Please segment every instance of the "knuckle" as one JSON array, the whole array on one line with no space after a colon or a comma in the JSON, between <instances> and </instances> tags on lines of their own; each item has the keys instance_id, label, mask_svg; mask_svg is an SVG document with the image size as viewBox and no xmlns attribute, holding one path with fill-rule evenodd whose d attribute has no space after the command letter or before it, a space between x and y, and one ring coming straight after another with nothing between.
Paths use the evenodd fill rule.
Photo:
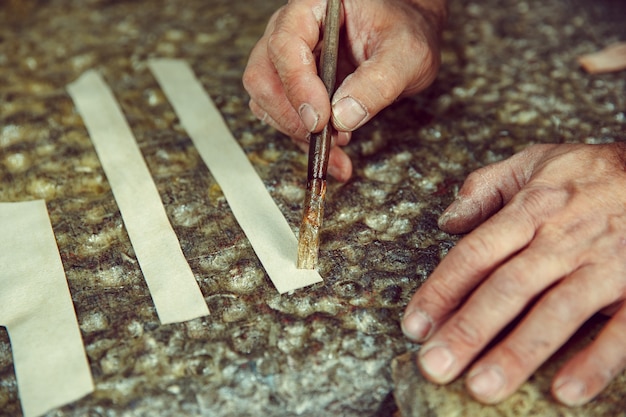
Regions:
<instances>
[{"instance_id":1,"label":"knuckle","mask_svg":"<svg viewBox=\"0 0 626 417\"><path fill-rule=\"evenodd\" d=\"M290 136L299 139L304 137L306 135L304 134L305 130L302 126L301 123L297 117L292 117L291 112L286 110L281 113L277 117L276 121L284 132Z\"/></svg>"},{"instance_id":2,"label":"knuckle","mask_svg":"<svg viewBox=\"0 0 626 417\"><path fill-rule=\"evenodd\" d=\"M414 44L413 49L415 53L420 59L423 65L430 66L437 64L439 60L439 54L435 53L433 49L426 42L422 41L416 41L412 43Z\"/></svg>"},{"instance_id":3,"label":"knuckle","mask_svg":"<svg viewBox=\"0 0 626 417\"><path fill-rule=\"evenodd\" d=\"M458 343L465 346L466 348L479 349L484 345L485 339L475 321L468 319L462 316L458 316L453 318L450 323L450 331L449 336L453 341L453 343Z\"/></svg>"},{"instance_id":4,"label":"knuckle","mask_svg":"<svg viewBox=\"0 0 626 417\"><path fill-rule=\"evenodd\" d=\"M495 251L492 243L480 234L476 234L467 237L459 242L456 247L451 250L455 254L454 261L456 265L454 265L455 269L461 271L471 271L473 275L483 275L488 272L485 261L492 258Z\"/></svg>"},{"instance_id":5,"label":"knuckle","mask_svg":"<svg viewBox=\"0 0 626 417\"><path fill-rule=\"evenodd\" d=\"M489 167L483 167L471 172L466 178L463 184L462 188L465 195L471 195L485 187L488 183L486 177Z\"/></svg>"},{"instance_id":6,"label":"knuckle","mask_svg":"<svg viewBox=\"0 0 626 417\"><path fill-rule=\"evenodd\" d=\"M277 93L272 88L272 83L268 82L267 75L257 68L248 67L244 72L242 79L242 83L244 88L248 93L251 99L260 107L265 107L265 104L276 100Z\"/></svg>"},{"instance_id":7,"label":"knuckle","mask_svg":"<svg viewBox=\"0 0 626 417\"><path fill-rule=\"evenodd\" d=\"M523 195L523 205L520 206L525 209L528 214L540 213L544 211L544 207L547 199L551 198L551 190L547 189L543 187L532 187L527 189Z\"/></svg>"},{"instance_id":8,"label":"knuckle","mask_svg":"<svg viewBox=\"0 0 626 417\"><path fill-rule=\"evenodd\" d=\"M506 364L508 369L524 370L529 368L530 364L534 362L534 356L537 353L525 343L513 343L506 341L499 346L497 348L502 359L502 362Z\"/></svg>"},{"instance_id":9,"label":"knuckle","mask_svg":"<svg viewBox=\"0 0 626 417\"><path fill-rule=\"evenodd\" d=\"M582 307L583 303L580 302L580 295L572 285L562 285L547 293L541 302L543 311L546 316L552 323L561 324L566 324L576 320L580 320L586 315L586 311Z\"/></svg>"},{"instance_id":10,"label":"knuckle","mask_svg":"<svg viewBox=\"0 0 626 417\"><path fill-rule=\"evenodd\" d=\"M527 286L527 278L524 268L514 263L510 263L505 269L501 270L494 274L487 284L492 290L496 298L504 302L508 303L521 298L526 300Z\"/></svg>"},{"instance_id":11,"label":"knuckle","mask_svg":"<svg viewBox=\"0 0 626 417\"><path fill-rule=\"evenodd\" d=\"M512 198L510 205L512 211L511 215L520 220L530 223L535 230L545 223L548 219L552 218L557 211L565 205L568 191L563 189L553 187L546 185L534 185L525 188Z\"/></svg>"},{"instance_id":12,"label":"knuckle","mask_svg":"<svg viewBox=\"0 0 626 417\"><path fill-rule=\"evenodd\" d=\"M547 252L542 247L538 249L528 248L521 254L506 263L495 271L485 285L493 299L510 306L522 306L542 292L565 273L572 271L575 265L570 258ZM535 265L540 265L541 271L546 273L545 278L537 280L535 275L539 269ZM577 296L573 289L565 289L574 304Z\"/></svg>"},{"instance_id":13,"label":"knuckle","mask_svg":"<svg viewBox=\"0 0 626 417\"><path fill-rule=\"evenodd\" d=\"M419 36L412 34L404 43L408 47L408 52L402 55L403 59L398 62L404 67L412 69L413 77L411 81L411 86L408 93L416 93L432 83L436 77L438 68L440 67L441 57L437 48L433 48L426 40Z\"/></svg>"},{"instance_id":14,"label":"knuckle","mask_svg":"<svg viewBox=\"0 0 626 417\"><path fill-rule=\"evenodd\" d=\"M257 86L261 85L260 80L261 76L260 72L256 67L248 66L245 70L242 77L242 83L245 89L249 93L255 91Z\"/></svg>"},{"instance_id":15,"label":"knuckle","mask_svg":"<svg viewBox=\"0 0 626 417\"><path fill-rule=\"evenodd\" d=\"M279 29L277 29L268 36L267 49L269 56L272 61L279 61L283 59L286 55L287 50L293 38L287 33Z\"/></svg>"},{"instance_id":16,"label":"knuckle","mask_svg":"<svg viewBox=\"0 0 626 417\"><path fill-rule=\"evenodd\" d=\"M429 75L434 79L435 70L440 66L440 55L433 50L429 45L422 41L414 40L412 43L413 60L417 59L419 62L419 67L421 70L421 76Z\"/></svg>"},{"instance_id":17,"label":"knuckle","mask_svg":"<svg viewBox=\"0 0 626 417\"><path fill-rule=\"evenodd\" d=\"M519 152L519 156L529 157L533 158L541 156L545 154L550 150L555 148L555 144L534 143L530 145Z\"/></svg>"},{"instance_id":18,"label":"knuckle","mask_svg":"<svg viewBox=\"0 0 626 417\"><path fill-rule=\"evenodd\" d=\"M251 112L257 119L262 120L266 117L267 113L260 107L258 103L257 103L252 99L250 99L248 103L248 107Z\"/></svg>"},{"instance_id":19,"label":"knuckle","mask_svg":"<svg viewBox=\"0 0 626 417\"><path fill-rule=\"evenodd\" d=\"M375 68L372 65L368 70L368 83L372 88L374 96L375 94L379 98L373 101L381 102L384 104L389 104L398 98L402 90L399 78L388 76L388 71L386 71L382 68Z\"/></svg>"},{"instance_id":20,"label":"knuckle","mask_svg":"<svg viewBox=\"0 0 626 417\"><path fill-rule=\"evenodd\" d=\"M424 298L430 306L434 305L437 309L444 310L449 310L457 307L459 300L454 296L455 292L450 289L447 284L440 280L432 285L427 286L428 294Z\"/></svg>"}]
</instances>

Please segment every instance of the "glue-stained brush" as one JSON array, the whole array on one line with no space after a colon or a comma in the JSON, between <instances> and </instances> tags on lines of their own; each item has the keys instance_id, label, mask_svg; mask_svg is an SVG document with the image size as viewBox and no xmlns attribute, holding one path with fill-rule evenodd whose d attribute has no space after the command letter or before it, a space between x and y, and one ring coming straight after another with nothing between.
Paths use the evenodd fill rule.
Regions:
<instances>
[{"instance_id":1,"label":"glue-stained brush","mask_svg":"<svg viewBox=\"0 0 626 417\"><path fill-rule=\"evenodd\" d=\"M333 129L330 122L319 134L313 134L310 139L306 196L305 196L303 216L299 234L297 267L301 269L315 269L318 259L320 234L323 218L327 169ZM341 0L328 0L324 29L322 50L318 72L331 99L334 92L336 79L340 21Z\"/></svg>"}]
</instances>

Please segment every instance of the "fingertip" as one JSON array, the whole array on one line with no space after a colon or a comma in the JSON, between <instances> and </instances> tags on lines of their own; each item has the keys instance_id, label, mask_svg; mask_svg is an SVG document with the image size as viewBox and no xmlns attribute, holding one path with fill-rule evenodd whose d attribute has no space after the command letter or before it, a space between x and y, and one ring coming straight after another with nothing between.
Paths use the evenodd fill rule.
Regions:
<instances>
[{"instance_id":1,"label":"fingertip","mask_svg":"<svg viewBox=\"0 0 626 417\"><path fill-rule=\"evenodd\" d=\"M267 117L267 114L252 98L249 102L249 108L253 115L259 120L263 122L265 122L265 118Z\"/></svg>"},{"instance_id":2,"label":"fingertip","mask_svg":"<svg viewBox=\"0 0 626 417\"><path fill-rule=\"evenodd\" d=\"M552 392L554 397L563 404L571 407L583 405L589 401L586 394L586 387L584 383L578 379L568 378L564 378L553 383Z\"/></svg>"},{"instance_id":3,"label":"fingertip","mask_svg":"<svg viewBox=\"0 0 626 417\"><path fill-rule=\"evenodd\" d=\"M418 356L418 366L425 378L437 384L446 384L450 382L458 376L458 362L456 356L446 344L442 343L430 343L423 346L420 350Z\"/></svg>"},{"instance_id":4,"label":"fingertip","mask_svg":"<svg viewBox=\"0 0 626 417\"><path fill-rule=\"evenodd\" d=\"M268 61L272 64L272 68L280 82L284 95L300 118L301 124L309 132L319 132L330 118L330 103L327 91L318 73L314 51L320 40L320 21L315 17L315 13L311 13L311 5L306 2L290 2L283 9L278 18L274 29L267 36L267 44L266 53Z\"/></svg>"},{"instance_id":5,"label":"fingertip","mask_svg":"<svg viewBox=\"0 0 626 417\"><path fill-rule=\"evenodd\" d=\"M506 378L504 370L499 365L483 365L476 368L469 372L466 381L466 386L470 395L479 401L485 404L495 404L503 400L507 396L506 385Z\"/></svg>"},{"instance_id":6,"label":"fingertip","mask_svg":"<svg viewBox=\"0 0 626 417\"><path fill-rule=\"evenodd\" d=\"M298 112L303 123L306 128L309 132L315 132L318 126L320 118L319 114L311 104L307 103L304 103L299 106Z\"/></svg>"},{"instance_id":7,"label":"fingertip","mask_svg":"<svg viewBox=\"0 0 626 417\"><path fill-rule=\"evenodd\" d=\"M433 320L428 314L421 310L417 309L408 309L406 312L401 322L401 328L405 336L410 340L414 342L422 342L429 338L434 327Z\"/></svg>"},{"instance_id":8,"label":"fingertip","mask_svg":"<svg viewBox=\"0 0 626 417\"><path fill-rule=\"evenodd\" d=\"M365 105L353 97L349 96L346 96L333 103L332 110L332 117L333 125L340 131L352 131L363 125L368 120L369 113Z\"/></svg>"},{"instance_id":9,"label":"fingertip","mask_svg":"<svg viewBox=\"0 0 626 417\"><path fill-rule=\"evenodd\" d=\"M350 142L352 134L352 132L346 131L338 131L335 140L335 144L339 146L345 146Z\"/></svg>"},{"instance_id":10,"label":"fingertip","mask_svg":"<svg viewBox=\"0 0 626 417\"><path fill-rule=\"evenodd\" d=\"M459 205L458 200L454 200L443 212L438 219L438 227L447 232L449 227L448 224L452 221L457 218L456 207Z\"/></svg>"},{"instance_id":11,"label":"fingertip","mask_svg":"<svg viewBox=\"0 0 626 417\"><path fill-rule=\"evenodd\" d=\"M336 147L333 147L330 153L328 167L328 174L330 175L338 181L345 182L349 180L352 174L352 163L348 155L342 150Z\"/></svg>"},{"instance_id":12,"label":"fingertip","mask_svg":"<svg viewBox=\"0 0 626 417\"><path fill-rule=\"evenodd\" d=\"M459 195L442 214L438 220L438 224L439 228L448 233L456 234L465 233L473 229L480 221L480 205L472 200Z\"/></svg>"}]
</instances>

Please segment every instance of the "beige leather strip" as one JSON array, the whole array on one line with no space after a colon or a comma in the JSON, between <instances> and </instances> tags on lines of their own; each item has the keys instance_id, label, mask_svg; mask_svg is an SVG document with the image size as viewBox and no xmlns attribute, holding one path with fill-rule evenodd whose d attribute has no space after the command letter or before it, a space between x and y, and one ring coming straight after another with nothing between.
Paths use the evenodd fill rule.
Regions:
<instances>
[{"instance_id":1,"label":"beige leather strip","mask_svg":"<svg viewBox=\"0 0 626 417\"><path fill-rule=\"evenodd\" d=\"M112 93L100 75L94 71L88 71L67 87L84 121L113 192L138 261L152 296L161 323L181 322L209 314L208 308L190 267L183 254L178 240L168 219L156 187L134 137Z\"/></svg>"},{"instance_id":2,"label":"beige leather strip","mask_svg":"<svg viewBox=\"0 0 626 417\"><path fill-rule=\"evenodd\" d=\"M48 411L79 399L93 391L94 387L80 332L61 260L44 201L38 200L18 203L0 203L0 322L7 327L11 342L19 395L24 417L40 416Z\"/></svg>"},{"instance_id":3,"label":"beige leather strip","mask_svg":"<svg viewBox=\"0 0 626 417\"><path fill-rule=\"evenodd\" d=\"M185 61L170 59L157 59L149 61L149 66L210 171L222 189L235 217L246 235L259 259L278 291L283 293L323 281L315 270L301 270L296 268L297 241L291 229L243 151L232 135L219 112L189 66Z\"/></svg>"}]
</instances>

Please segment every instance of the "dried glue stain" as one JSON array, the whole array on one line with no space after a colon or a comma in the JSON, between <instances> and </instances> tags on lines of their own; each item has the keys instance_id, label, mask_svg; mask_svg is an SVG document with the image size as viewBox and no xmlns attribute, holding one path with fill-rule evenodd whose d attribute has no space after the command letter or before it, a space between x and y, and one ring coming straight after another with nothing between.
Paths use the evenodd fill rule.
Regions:
<instances>
[{"instance_id":1,"label":"dried glue stain","mask_svg":"<svg viewBox=\"0 0 626 417\"><path fill-rule=\"evenodd\" d=\"M229 270L229 276L225 277L227 289L237 294L249 294L253 292L264 282L265 272L256 265L246 265L241 263Z\"/></svg>"},{"instance_id":2,"label":"dried glue stain","mask_svg":"<svg viewBox=\"0 0 626 417\"><path fill-rule=\"evenodd\" d=\"M392 159L383 163L368 165L364 170L364 175L369 179L388 184L397 184L405 178L408 167L408 163L412 160L412 155L407 152L402 152L392 157Z\"/></svg>"},{"instance_id":3,"label":"dried glue stain","mask_svg":"<svg viewBox=\"0 0 626 417\"><path fill-rule=\"evenodd\" d=\"M250 312L247 304L241 300L237 298L232 298L222 311L222 319L227 323L238 322L247 319Z\"/></svg>"},{"instance_id":4,"label":"dried glue stain","mask_svg":"<svg viewBox=\"0 0 626 417\"><path fill-rule=\"evenodd\" d=\"M326 11L326 3L324 2L320 2L320 3L316 5L312 8L312 12L316 21L321 25L325 17Z\"/></svg>"},{"instance_id":5,"label":"dried glue stain","mask_svg":"<svg viewBox=\"0 0 626 417\"><path fill-rule=\"evenodd\" d=\"M276 191L289 202L294 203L300 203L303 201L305 194L305 190L300 186L296 184L284 182L282 182L277 186Z\"/></svg>"},{"instance_id":6,"label":"dried glue stain","mask_svg":"<svg viewBox=\"0 0 626 417\"><path fill-rule=\"evenodd\" d=\"M288 299L284 298L274 298L267 303L274 310L298 317L305 318L317 313L324 313L334 315L341 311L341 307L337 303L336 297L319 297L315 299L294 296Z\"/></svg>"},{"instance_id":7,"label":"dried glue stain","mask_svg":"<svg viewBox=\"0 0 626 417\"><path fill-rule=\"evenodd\" d=\"M239 251L244 247L238 247L232 246L220 250L219 252L212 254L202 260L200 264L206 272L228 271L240 257Z\"/></svg>"},{"instance_id":8,"label":"dried glue stain","mask_svg":"<svg viewBox=\"0 0 626 417\"><path fill-rule=\"evenodd\" d=\"M38 179L31 181L28 186L28 192L33 196L37 198L46 200L50 200L54 199L57 195L58 188L58 184L51 178L38 178Z\"/></svg>"},{"instance_id":9,"label":"dried glue stain","mask_svg":"<svg viewBox=\"0 0 626 417\"><path fill-rule=\"evenodd\" d=\"M104 330L109 327L109 320L103 312L93 312L83 318L80 324L80 329L84 332L88 334L94 332Z\"/></svg>"},{"instance_id":10,"label":"dried glue stain","mask_svg":"<svg viewBox=\"0 0 626 417\"><path fill-rule=\"evenodd\" d=\"M300 52L299 54L301 62L303 65L307 66L311 65L315 63L314 57L308 45L305 44L300 46Z\"/></svg>"},{"instance_id":11,"label":"dried glue stain","mask_svg":"<svg viewBox=\"0 0 626 417\"><path fill-rule=\"evenodd\" d=\"M369 227L375 230L380 232L385 230L389 227L390 219L388 213L372 213L364 218L364 223Z\"/></svg>"},{"instance_id":12,"label":"dried glue stain","mask_svg":"<svg viewBox=\"0 0 626 417\"><path fill-rule=\"evenodd\" d=\"M111 246L120 241L122 234L121 228L108 228L97 234L91 234L83 243L81 250L81 256L86 256L98 254L110 248Z\"/></svg>"},{"instance_id":13,"label":"dried glue stain","mask_svg":"<svg viewBox=\"0 0 626 417\"><path fill-rule=\"evenodd\" d=\"M190 227L194 227L198 225L204 218L203 214L204 210L203 204L199 202L192 202L194 203L180 205L175 207L170 216L172 221L173 225L179 226Z\"/></svg>"},{"instance_id":14,"label":"dried glue stain","mask_svg":"<svg viewBox=\"0 0 626 417\"><path fill-rule=\"evenodd\" d=\"M95 279L99 284L103 288L114 288L119 287L125 285L129 283L129 277L121 266L117 266L112 268L105 270L100 271L95 274Z\"/></svg>"}]
</instances>

